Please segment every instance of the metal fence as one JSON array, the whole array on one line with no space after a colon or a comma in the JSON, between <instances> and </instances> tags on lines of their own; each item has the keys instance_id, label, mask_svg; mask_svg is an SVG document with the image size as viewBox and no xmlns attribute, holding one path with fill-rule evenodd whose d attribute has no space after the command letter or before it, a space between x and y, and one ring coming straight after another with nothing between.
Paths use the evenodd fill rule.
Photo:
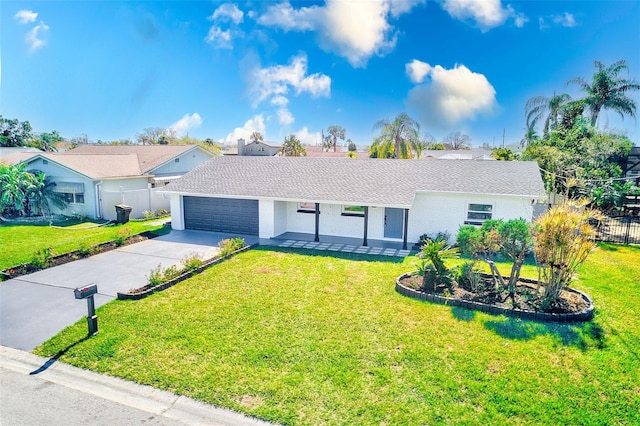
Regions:
<instances>
[{"instance_id":1,"label":"metal fence","mask_svg":"<svg viewBox=\"0 0 640 426\"><path fill-rule=\"evenodd\" d=\"M640 216L631 214L623 216L609 216L603 215L601 219L591 223L597 230L596 240L600 241L621 244L640 244Z\"/></svg>"}]
</instances>

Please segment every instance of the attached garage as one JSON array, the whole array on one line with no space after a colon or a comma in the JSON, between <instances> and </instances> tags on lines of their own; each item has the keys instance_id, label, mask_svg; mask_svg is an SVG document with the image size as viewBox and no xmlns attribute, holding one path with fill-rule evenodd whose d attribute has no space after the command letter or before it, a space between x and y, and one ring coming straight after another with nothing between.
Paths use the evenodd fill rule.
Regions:
<instances>
[{"instance_id":1,"label":"attached garage","mask_svg":"<svg viewBox=\"0 0 640 426\"><path fill-rule=\"evenodd\" d=\"M259 207L258 200L200 197L185 196L183 199L185 228L190 229L250 235L259 235Z\"/></svg>"}]
</instances>

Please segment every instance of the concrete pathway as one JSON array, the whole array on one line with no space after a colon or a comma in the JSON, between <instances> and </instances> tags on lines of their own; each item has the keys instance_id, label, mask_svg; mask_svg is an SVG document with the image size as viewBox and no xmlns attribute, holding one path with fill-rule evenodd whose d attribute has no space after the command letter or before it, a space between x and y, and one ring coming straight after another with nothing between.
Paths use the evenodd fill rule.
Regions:
<instances>
[{"instance_id":1,"label":"concrete pathway","mask_svg":"<svg viewBox=\"0 0 640 426\"><path fill-rule=\"evenodd\" d=\"M0 346L0 422L3 426L16 425L130 425L139 424L162 425L213 425L252 426L269 424L232 411L199 402L187 397L92 372L42 358L26 352Z\"/></svg>"},{"instance_id":2,"label":"concrete pathway","mask_svg":"<svg viewBox=\"0 0 640 426\"><path fill-rule=\"evenodd\" d=\"M145 285L151 269L158 266L167 267L179 263L186 257L194 253L198 254L204 259L212 257L218 253L218 241L232 236L226 234L197 231L173 231L166 235L104 253L13 279L0 283L0 345L30 351L66 327L76 322L87 315L86 301L74 299L73 289L91 284L97 284L98 293L95 297L96 308L115 298L118 291L122 292ZM244 237L248 245L258 241L257 237Z\"/></svg>"}]
</instances>

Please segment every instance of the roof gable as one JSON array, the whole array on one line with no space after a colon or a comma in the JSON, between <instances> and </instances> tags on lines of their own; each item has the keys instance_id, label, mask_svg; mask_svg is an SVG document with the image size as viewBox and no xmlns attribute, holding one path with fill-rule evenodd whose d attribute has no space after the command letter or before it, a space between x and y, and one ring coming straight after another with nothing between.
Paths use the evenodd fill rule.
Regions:
<instances>
[{"instance_id":1,"label":"roof gable","mask_svg":"<svg viewBox=\"0 0 640 426\"><path fill-rule=\"evenodd\" d=\"M174 158L183 154L193 149L200 149L204 152L207 152L196 145L100 145L90 144L88 145L82 145L72 150L66 152L62 155L94 154L123 155L136 155L139 167L142 173L146 173L155 168L170 161Z\"/></svg>"},{"instance_id":2,"label":"roof gable","mask_svg":"<svg viewBox=\"0 0 640 426\"><path fill-rule=\"evenodd\" d=\"M291 157L216 157L168 185L166 191L191 194L307 201L406 207L411 205L416 192L442 192L537 197L541 197L545 194L537 163L514 161L510 162L455 160L401 160Z\"/></svg>"}]
</instances>

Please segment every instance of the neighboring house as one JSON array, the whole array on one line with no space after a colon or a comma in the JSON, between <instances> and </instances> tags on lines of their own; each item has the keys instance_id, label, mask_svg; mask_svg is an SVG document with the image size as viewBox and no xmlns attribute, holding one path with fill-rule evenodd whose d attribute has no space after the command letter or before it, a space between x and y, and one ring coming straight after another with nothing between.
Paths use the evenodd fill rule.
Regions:
<instances>
[{"instance_id":1,"label":"neighboring house","mask_svg":"<svg viewBox=\"0 0 640 426\"><path fill-rule=\"evenodd\" d=\"M260 141L253 141L249 144L245 144L245 139L238 139L237 146L237 156L276 156L282 147L282 145L276 145L270 144ZM226 155L232 154L232 153Z\"/></svg>"},{"instance_id":2,"label":"neighboring house","mask_svg":"<svg viewBox=\"0 0 640 426\"><path fill-rule=\"evenodd\" d=\"M46 153L32 154L27 158L17 159L11 163L25 162L28 170L39 170L51 177L56 184L56 192L62 193L69 204L62 214L77 214L94 218L116 219L115 204L126 204L132 207L132 217L142 217L145 210L170 209L169 199L156 190L212 158L215 155L196 145L136 146L85 145L64 153Z\"/></svg>"},{"instance_id":3,"label":"neighboring house","mask_svg":"<svg viewBox=\"0 0 640 426\"><path fill-rule=\"evenodd\" d=\"M217 157L160 190L171 195L172 225L174 229L197 229L241 234L258 235L262 238L272 238L287 232L361 238L364 245L370 239L409 242L414 243L425 233L449 232L454 238L461 224L480 224L487 219L532 218L534 204L547 198L536 162L499 161L437 160L428 161L410 160L286 157Z\"/></svg>"},{"instance_id":4,"label":"neighboring house","mask_svg":"<svg viewBox=\"0 0 640 426\"><path fill-rule=\"evenodd\" d=\"M333 150L327 151L321 146L302 146L305 148L307 157L313 157L336 158L346 158L350 151L342 151L333 152ZM354 155L358 158L369 158L369 153L365 151L353 151ZM341 149L343 147L338 147Z\"/></svg>"},{"instance_id":5,"label":"neighboring house","mask_svg":"<svg viewBox=\"0 0 640 426\"><path fill-rule=\"evenodd\" d=\"M30 158L37 153L41 153L42 151L36 148L28 147L0 147L0 164L4 164L9 165L19 163L26 159Z\"/></svg>"},{"instance_id":6,"label":"neighboring house","mask_svg":"<svg viewBox=\"0 0 640 426\"><path fill-rule=\"evenodd\" d=\"M472 148L474 149L458 150L426 150L421 152L421 159L444 159L477 160L496 160L491 156L491 151L480 148Z\"/></svg>"}]
</instances>

